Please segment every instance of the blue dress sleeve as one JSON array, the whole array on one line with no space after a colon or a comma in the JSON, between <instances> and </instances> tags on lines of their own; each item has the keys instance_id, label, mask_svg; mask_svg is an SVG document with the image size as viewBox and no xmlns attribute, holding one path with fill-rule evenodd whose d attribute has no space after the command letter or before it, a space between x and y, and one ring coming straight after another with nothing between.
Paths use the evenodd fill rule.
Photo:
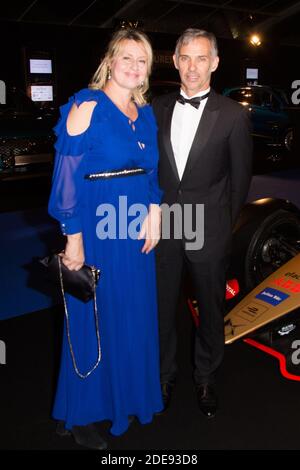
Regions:
<instances>
[{"instance_id":1,"label":"blue dress sleeve","mask_svg":"<svg viewBox=\"0 0 300 470\"><path fill-rule=\"evenodd\" d=\"M68 103L60 107L60 118L54 129L57 139L55 145L56 152L55 157L51 192L48 207L49 214L60 222L61 230L64 235L68 235L78 233L82 231L81 217L82 201L82 188L84 180L84 158L89 146L88 129L81 134L74 136L69 135L67 131L66 125L68 114L74 102L79 106L82 102L95 100L95 96L93 90L84 89L77 93L69 99Z\"/></svg>"},{"instance_id":2,"label":"blue dress sleeve","mask_svg":"<svg viewBox=\"0 0 300 470\"><path fill-rule=\"evenodd\" d=\"M160 204L162 199L163 192L162 191L159 187L158 178L158 172L156 167L155 169L151 170L148 175L149 179L149 199L151 204Z\"/></svg>"},{"instance_id":3,"label":"blue dress sleeve","mask_svg":"<svg viewBox=\"0 0 300 470\"><path fill-rule=\"evenodd\" d=\"M149 199L151 204L160 204L162 199L163 191L160 189L158 179L158 160L159 156L158 151L158 145L157 138L158 130L155 117L151 106L145 106L148 115L149 123L153 130L154 139L153 152L153 160L154 164L152 169L148 172L149 182Z\"/></svg>"}]
</instances>

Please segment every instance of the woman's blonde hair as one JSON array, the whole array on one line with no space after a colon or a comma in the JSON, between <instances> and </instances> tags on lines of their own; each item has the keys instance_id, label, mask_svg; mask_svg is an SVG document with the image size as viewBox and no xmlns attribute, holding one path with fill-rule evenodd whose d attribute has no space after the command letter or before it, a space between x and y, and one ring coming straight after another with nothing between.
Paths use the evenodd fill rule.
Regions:
<instances>
[{"instance_id":1,"label":"woman's blonde hair","mask_svg":"<svg viewBox=\"0 0 300 470\"><path fill-rule=\"evenodd\" d=\"M149 76L151 72L153 57L153 53L150 41L146 34L140 31L133 29L121 29L113 34L108 46L107 51L97 70L94 74L90 83L89 84L89 88L94 89L103 89L109 79L110 65L113 60L118 54L121 48L123 41L128 40L133 40L143 45L145 49L147 57L147 74L143 83L133 91L133 99L137 104L142 105L146 104L147 101L145 95L149 87Z\"/></svg>"}]
</instances>

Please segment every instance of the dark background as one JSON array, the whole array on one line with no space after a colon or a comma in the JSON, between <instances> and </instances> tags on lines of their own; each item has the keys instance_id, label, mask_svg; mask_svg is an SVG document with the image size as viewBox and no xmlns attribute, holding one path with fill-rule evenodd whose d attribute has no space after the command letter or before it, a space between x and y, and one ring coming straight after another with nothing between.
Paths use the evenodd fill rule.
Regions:
<instances>
[{"instance_id":1,"label":"dark background","mask_svg":"<svg viewBox=\"0 0 300 470\"><path fill-rule=\"evenodd\" d=\"M213 86L220 92L226 87L245 84L245 67L259 67L259 84L285 88L290 98L292 92L291 85L294 80L300 80L299 63L300 39L300 2L288 0L214 0L210 2L198 0L78 0L72 3L55 0L2 0L0 10L0 41L1 46L0 79L25 91L28 85L27 60L31 54L53 58L54 106L62 105L76 90L86 87L99 63L111 33L122 24L137 25L150 36L156 55L156 62L153 73L153 80L178 80L177 73L169 59L178 36L187 27L203 28L216 33L220 51L220 66L213 78ZM117 439L108 436L110 450L145 449L195 449L207 450L226 449L267 449L272 450L299 449L299 381L293 382L283 378L274 359L240 342L226 348L225 358L219 379L220 410L215 421L207 421L199 410L192 381L192 365L191 360L193 325L185 300L181 299L177 320L179 335L178 359L179 367L178 381L171 406L165 416L155 418L152 424L142 427L135 421L125 435ZM6 310L11 317L1 322L0 337L7 346L7 364L0 364L0 448L15 450L80 450L71 438L62 439L55 434L55 422L50 418L59 364L62 312L59 308L44 308L31 314L17 316L13 308ZM39 250L46 250L47 218L47 203L50 186L50 170L45 175L32 178L0 181L0 214L11 221L11 233L7 229L7 223L3 223L2 233L15 246L3 256L6 245L2 242L1 256L3 267L1 299L3 305L5 290L11 300L22 303L23 314L25 298L17 287L19 278L12 276L14 265L20 268L22 255L32 258L31 251L42 256ZM248 201L268 197L287 198L299 206L299 170L291 169L289 160L283 161L287 171L254 176L248 197ZM251 32L259 32L262 36L262 44L257 49L249 44L248 37ZM101 430L106 434L108 423L102 423ZM271 161L273 171L277 169L277 162ZM12 234L18 238L18 251Z\"/></svg>"},{"instance_id":2,"label":"dark background","mask_svg":"<svg viewBox=\"0 0 300 470\"><path fill-rule=\"evenodd\" d=\"M11 85L16 85L25 91L26 85L24 50L28 55L31 51L40 52L49 52L54 59L55 104L61 104L75 91L86 86L99 63L113 29L107 29L88 27L1 21L0 25L1 57L0 79ZM252 46L244 39L234 39L218 37L220 56L220 65L213 77L213 85L217 91L221 91L226 87L245 84L245 67L259 67L259 83L284 88L290 97L293 91L291 85L293 81L300 78L298 69L299 47L295 45L283 45L280 37L271 36L265 38L261 46L256 48ZM171 32L147 32L151 40L156 54L166 51L172 55L178 34ZM178 80L178 75L172 64L162 65L155 63L153 71L152 79Z\"/></svg>"}]
</instances>

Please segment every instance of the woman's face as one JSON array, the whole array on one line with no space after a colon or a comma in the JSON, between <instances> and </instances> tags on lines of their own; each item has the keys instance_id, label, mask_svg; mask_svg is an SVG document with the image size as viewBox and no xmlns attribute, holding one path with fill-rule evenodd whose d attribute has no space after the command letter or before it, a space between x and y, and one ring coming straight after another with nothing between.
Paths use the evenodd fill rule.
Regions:
<instances>
[{"instance_id":1,"label":"woman's face","mask_svg":"<svg viewBox=\"0 0 300 470\"><path fill-rule=\"evenodd\" d=\"M132 90L139 86L146 78L148 71L148 59L146 51L142 43L131 40L124 40L117 55L113 60L111 64L111 80L116 82L120 87Z\"/></svg>"}]
</instances>

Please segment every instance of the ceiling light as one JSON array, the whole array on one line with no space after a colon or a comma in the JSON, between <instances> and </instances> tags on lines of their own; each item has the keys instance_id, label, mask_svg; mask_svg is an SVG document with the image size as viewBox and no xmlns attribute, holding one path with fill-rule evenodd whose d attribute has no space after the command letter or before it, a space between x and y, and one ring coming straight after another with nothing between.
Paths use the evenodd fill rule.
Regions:
<instances>
[{"instance_id":1,"label":"ceiling light","mask_svg":"<svg viewBox=\"0 0 300 470\"><path fill-rule=\"evenodd\" d=\"M253 34L250 38L249 40L250 42L253 46L257 46L261 45L261 39L259 35L257 34Z\"/></svg>"}]
</instances>

